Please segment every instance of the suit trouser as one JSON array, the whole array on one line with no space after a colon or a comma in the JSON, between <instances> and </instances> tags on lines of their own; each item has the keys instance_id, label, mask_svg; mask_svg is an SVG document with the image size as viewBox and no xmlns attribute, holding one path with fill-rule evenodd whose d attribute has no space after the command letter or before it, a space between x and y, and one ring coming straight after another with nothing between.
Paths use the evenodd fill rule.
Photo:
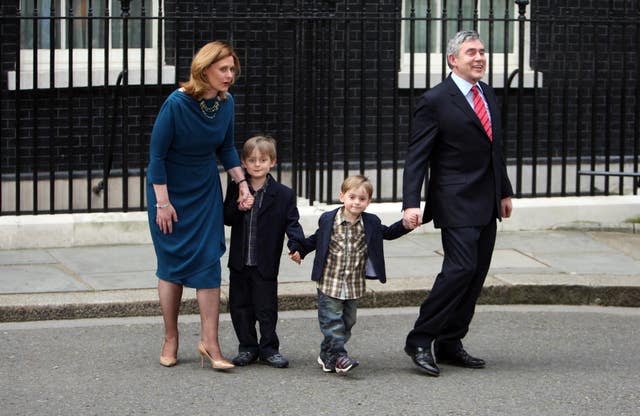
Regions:
<instances>
[{"instance_id":1,"label":"suit trouser","mask_svg":"<svg viewBox=\"0 0 640 416\"><path fill-rule=\"evenodd\" d=\"M277 301L277 277L263 277L256 267L246 266L240 271L230 270L229 304L232 321L239 343L239 352L246 351L256 353L265 358L279 352L279 341L276 331L278 302ZM258 341L255 322L259 322L260 334L260 340Z\"/></svg>"},{"instance_id":2,"label":"suit trouser","mask_svg":"<svg viewBox=\"0 0 640 416\"><path fill-rule=\"evenodd\" d=\"M496 237L496 221L492 220L488 225L477 227L462 227L442 228L441 237L444 253L442 268L429 295L421 305L419 315L412 330L408 334L405 345L409 348L428 347L433 339L439 349L453 352L462 345L461 340L467 333L475 310L475 306L489 269Z\"/></svg>"}]
</instances>

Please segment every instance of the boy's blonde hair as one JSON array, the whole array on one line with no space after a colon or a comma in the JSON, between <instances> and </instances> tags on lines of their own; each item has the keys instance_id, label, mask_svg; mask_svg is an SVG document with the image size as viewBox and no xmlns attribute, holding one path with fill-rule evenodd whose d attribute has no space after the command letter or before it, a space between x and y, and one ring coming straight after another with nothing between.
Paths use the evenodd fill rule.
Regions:
<instances>
[{"instance_id":1,"label":"boy's blonde hair","mask_svg":"<svg viewBox=\"0 0 640 416\"><path fill-rule=\"evenodd\" d=\"M355 189L363 187L367 193L370 199L372 199L373 191L373 186L368 178L362 175L354 175L346 178L343 182L341 186L341 191L343 194L347 192L351 189Z\"/></svg>"},{"instance_id":2,"label":"boy's blonde hair","mask_svg":"<svg viewBox=\"0 0 640 416\"><path fill-rule=\"evenodd\" d=\"M277 160L276 143L275 139L273 137L266 135L258 135L250 138L244 143L242 151L242 159L246 159L250 157L253 151L257 149L259 153L268 155L272 161Z\"/></svg>"}]
</instances>

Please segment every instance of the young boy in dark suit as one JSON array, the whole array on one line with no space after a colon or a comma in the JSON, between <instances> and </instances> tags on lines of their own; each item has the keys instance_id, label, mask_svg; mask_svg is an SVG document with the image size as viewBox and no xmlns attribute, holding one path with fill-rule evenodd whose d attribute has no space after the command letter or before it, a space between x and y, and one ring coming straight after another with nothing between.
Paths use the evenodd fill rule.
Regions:
<instances>
[{"instance_id":1,"label":"young boy in dark suit","mask_svg":"<svg viewBox=\"0 0 640 416\"><path fill-rule=\"evenodd\" d=\"M361 175L347 177L341 185L340 200L343 206L322 214L319 219L317 231L298 245L296 241L290 256L297 263L311 251L316 250L311 279L317 282L319 325L324 336L317 361L324 372L335 372L343 374L358 366L359 362L348 356L345 346L351 335L351 329L356 324L357 299L364 295L366 287L365 278L376 279L385 284L386 277L383 247L383 240L390 240L398 238L410 231L402 226L402 221L398 221L388 227L382 224L380 218L364 211L371 202L373 187L369 180Z\"/></svg>"},{"instance_id":2,"label":"young boy in dark suit","mask_svg":"<svg viewBox=\"0 0 640 416\"><path fill-rule=\"evenodd\" d=\"M238 206L238 183L229 183L224 203L224 223L231 227L231 234L228 266L230 270L229 304L232 321L239 343L238 355L231 361L237 366L245 366L259 360L273 367L282 368L289 366L288 360L279 353L279 340L276 333L277 315L277 280L285 233L289 239L288 246L292 246L292 241L305 239L300 225L295 193L292 189L277 182L269 173L277 161L275 140L267 136L254 136L244 143L241 160L247 174L245 179L253 196ZM260 338L258 342L255 322L259 322Z\"/></svg>"}]
</instances>

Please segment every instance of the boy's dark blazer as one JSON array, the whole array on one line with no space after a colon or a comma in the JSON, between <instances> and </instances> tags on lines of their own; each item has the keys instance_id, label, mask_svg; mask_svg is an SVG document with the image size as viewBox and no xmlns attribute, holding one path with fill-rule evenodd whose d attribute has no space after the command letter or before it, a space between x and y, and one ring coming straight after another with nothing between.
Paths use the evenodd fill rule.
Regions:
<instances>
[{"instance_id":1,"label":"boy's dark blazer","mask_svg":"<svg viewBox=\"0 0 640 416\"><path fill-rule=\"evenodd\" d=\"M292 240L301 240L305 238L303 230L299 222L299 214L296 204L296 195L292 189L276 181L270 174L269 182L263 196L262 204L258 212L258 233L257 268L263 277L269 279L276 279L278 275L285 233L289 238L288 247L292 246ZM246 226L245 217L249 212L238 210L237 203L239 189L238 185L232 182L228 184L224 204L224 219L225 225L231 226L230 247L228 257L228 267L238 271L242 270L245 264L245 230Z\"/></svg>"},{"instance_id":2,"label":"boy's dark blazer","mask_svg":"<svg viewBox=\"0 0 640 416\"><path fill-rule=\"evenodd\" d=\"M364 225L365 239L368 253L367 272L365 277L371 279L377 279L383 283L387 282L383 247L383 240L394 240L412 231L403 227L401 219L390 226L383 225L379 217L364 211L361 215ZM296 247L303 258L311 251L317 250L314 261L311 280L320 281L328 252L334 221L338 211L341 207L321 214L318 223L318 228L314 234L305 239L300 247ZM373 273L369 272L371 266Z\"/></svg>"}]
</instances>

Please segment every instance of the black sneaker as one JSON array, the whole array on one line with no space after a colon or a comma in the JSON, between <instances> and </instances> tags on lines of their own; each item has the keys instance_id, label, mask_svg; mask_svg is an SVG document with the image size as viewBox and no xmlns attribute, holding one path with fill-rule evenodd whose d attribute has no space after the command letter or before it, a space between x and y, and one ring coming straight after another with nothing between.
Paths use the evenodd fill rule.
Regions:
<instances>
[{"instance_id":1,"label":"black sneaker","mask_svg":"<svg viewBox=\"0 0 640 416\"><path fill-rule=\"evenodd\" d=\"M359 362L345 355L342 355L337 358L335 366L335 371L339 374L343 374L358 366Z\"/></svg>"},{"instance_id":2,"label":"black sneaker","mask_svg":"<svg viewBox=\"0 0 640 416\"><path fill-rule=\"evenodd\" d=\"M272 355L265 358L261 358L261 361L270 366L276 368L284 368L288 367L289 363L288 360L279 353L276 353Z\"/></svg>"},{"instance_id":3,"label":"black sneaker","mask_svg":"<svg viewBox=\"0 0 640 416\"><path fill-rule=\"evenodd\" d=\"M246 366L256 361L258 357L256 353L254 353L247 351L241 351L237 356L232 359L232 363L236 366Z\"/></svg>"},{"instance_id":4,"label":"black sneaker","mask_svg":"<svg viewBox=\"0 0 640 416\"><path fill-rule=\"evenodd\" d=\"M336 372L335 365L335 360L329 359L331 358L326 358L323 360L321 356L318 356L317 359L318 364L320 365L323 371L323 372L330 373Z\"/></svg>"}]
</instances>

